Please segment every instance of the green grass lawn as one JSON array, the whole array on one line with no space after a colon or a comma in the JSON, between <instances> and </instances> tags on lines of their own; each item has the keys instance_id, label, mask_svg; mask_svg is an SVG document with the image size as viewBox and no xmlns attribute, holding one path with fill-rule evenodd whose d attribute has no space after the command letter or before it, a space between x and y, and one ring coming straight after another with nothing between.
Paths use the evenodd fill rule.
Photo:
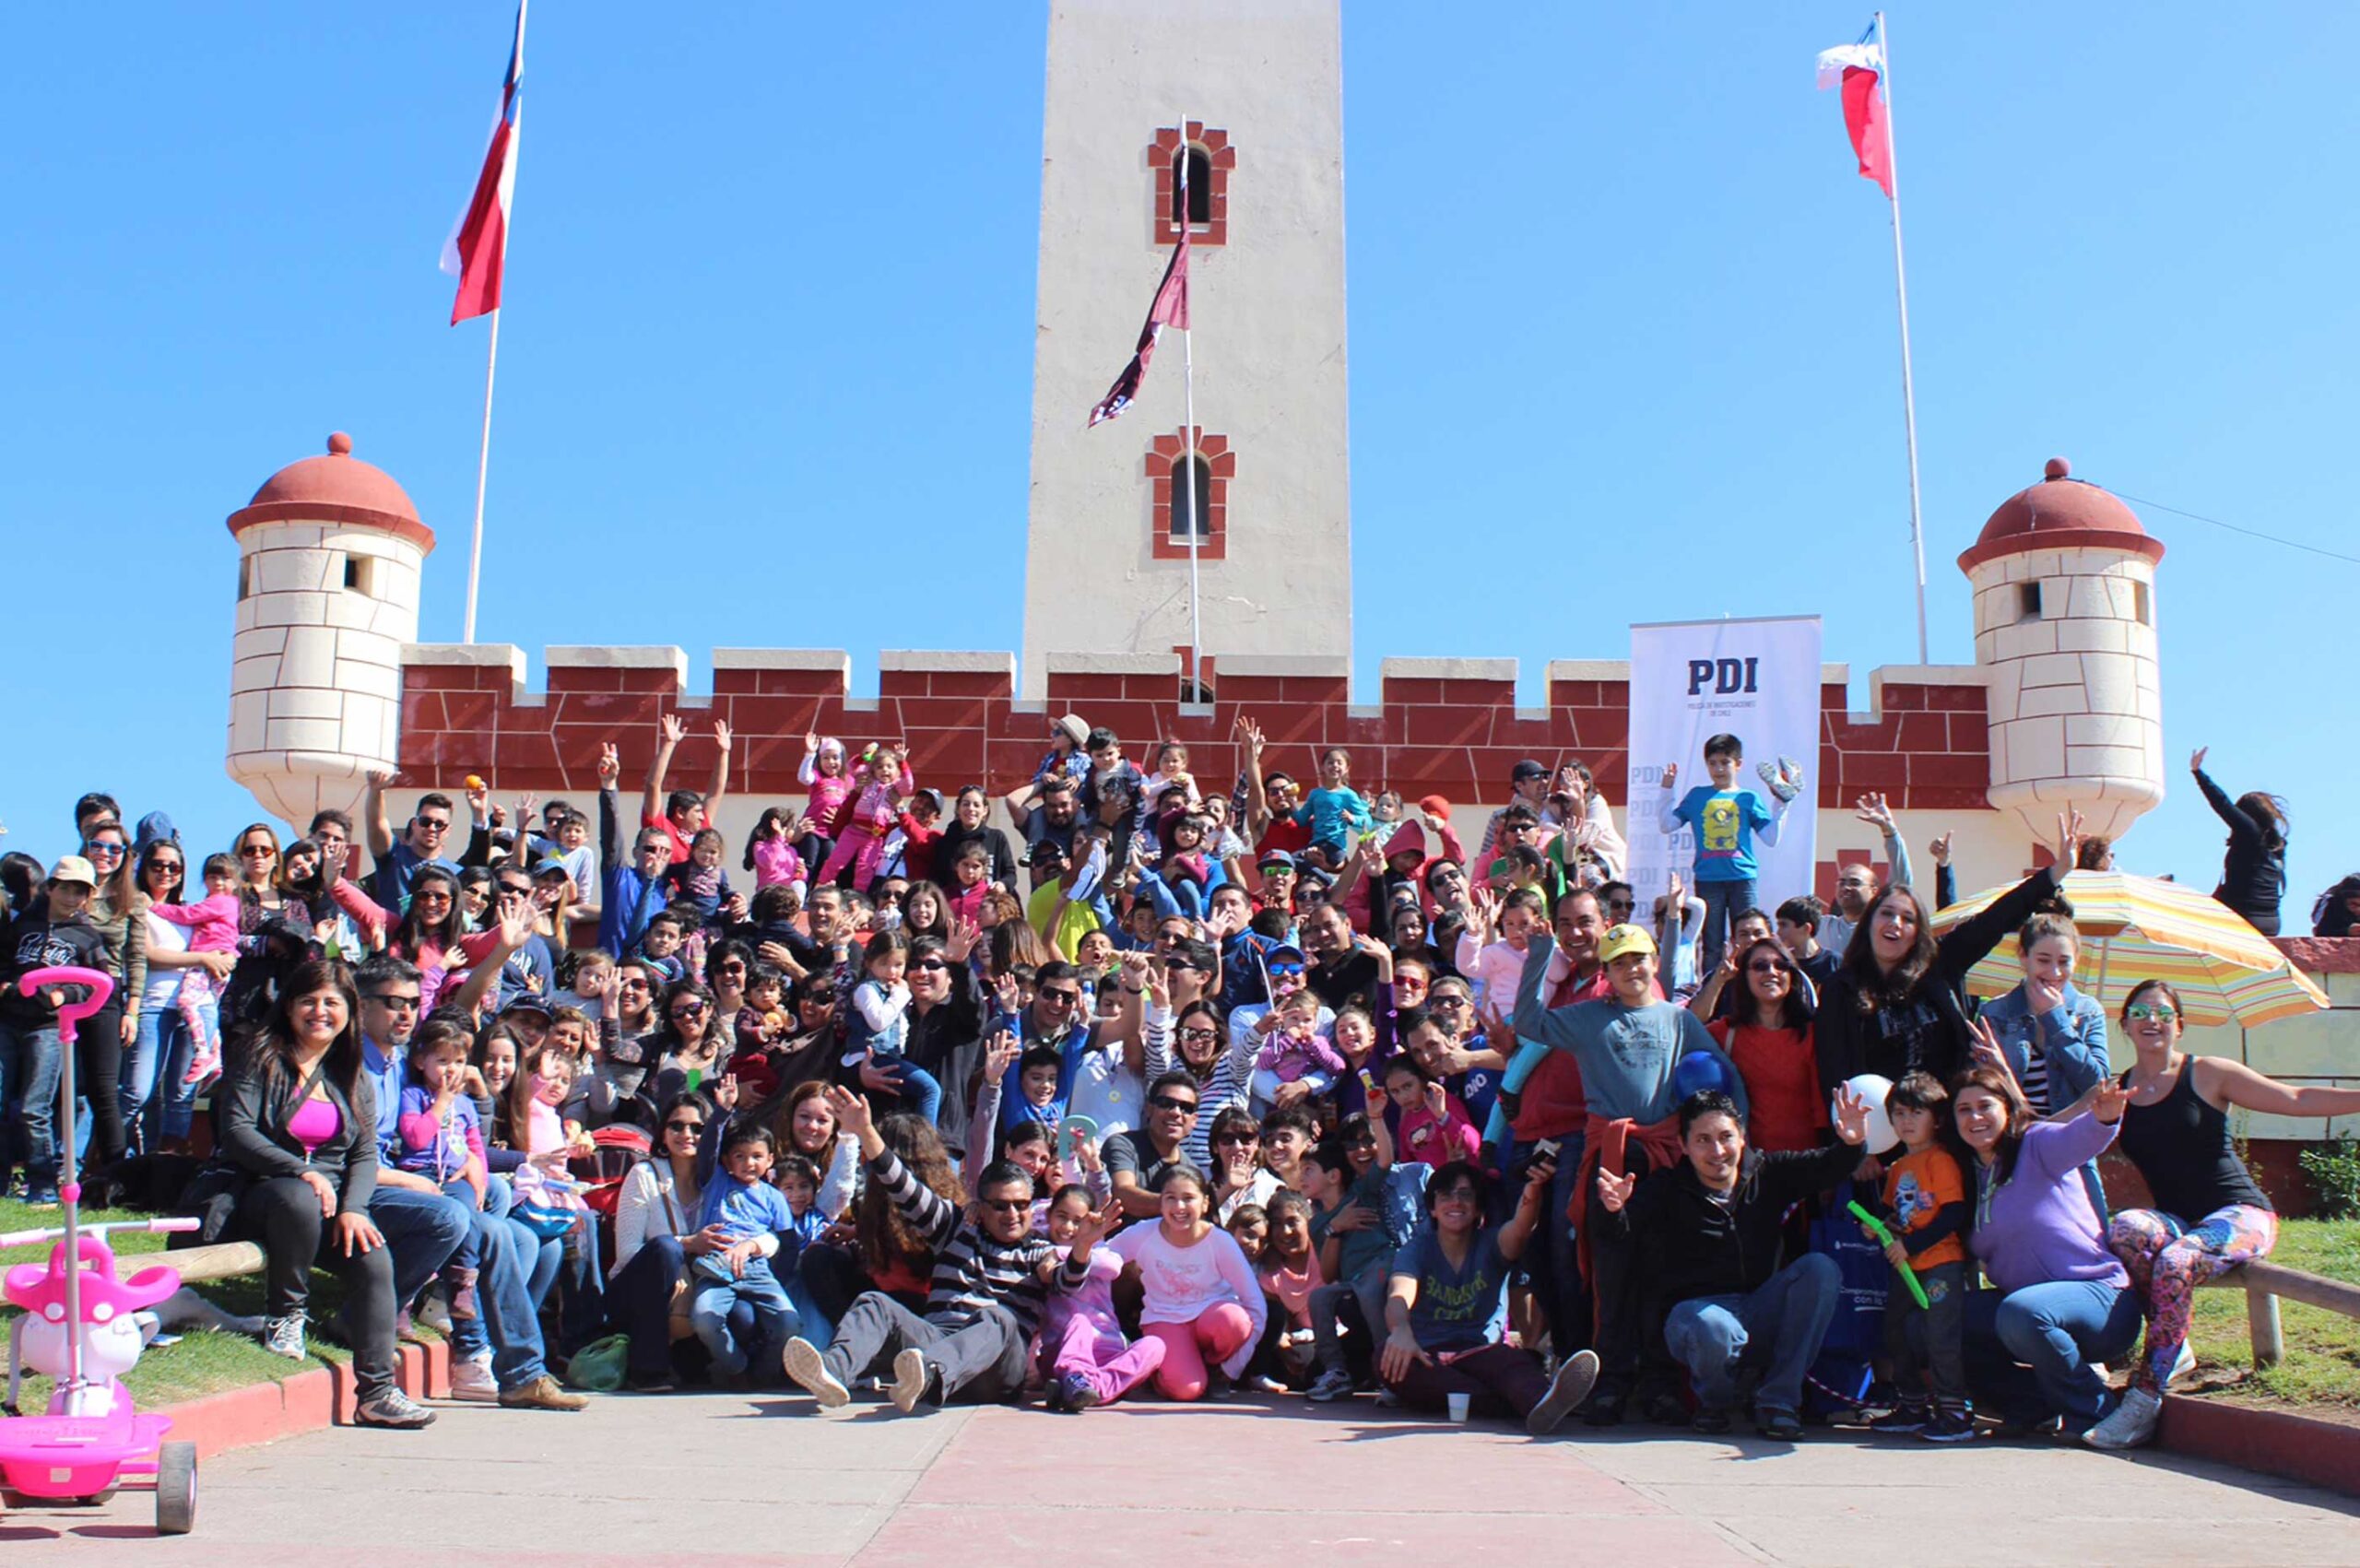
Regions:
<instances>
[{"instance_id":1,"label":"green grass lawn","mask_svg":"<svg viewBox=\"0 0 2360 1568\"><path fill-rule=\"evenodd\" d=\"M2278 1366L2260 1372L2252 1367L2245 1291L2233 1289L2210 1289L2198 1291L2191 1329L2202 1387L2188 1391L2262 1399L2288 1405L2330 1406L2360 1418L2360 1321L2286 1300L2280 1303L2284 1357ZM2360 1220L2284 1220L2272 1263L2344 1281L2360 1282Z\"/></svg>"},{"instance_id":2,"label":"green grass lawn","mask_svg":"<svg viewBox=\"0 0 2360 1568\"><path fill-rule=\"evenodd\" d=\"M229 1388L283 1378L329 1360L349 1360L343 1348L311 1339L312 1354L301 1364L268 1353L249 1337L192 1328L176 1343L149 1349L124 1382L142 1409L153 1409ZM200 1292L229 1312L250 1315L262 1311L261 1283L255 1277L205 1283ZM119 1274L135 1272L163 1248L167 1237L145 1233L118 1233L107 1239L117 1256ZM34 1210L18 1202L0 1200L0 1232L62 1225L62 1209ZM52 1243L0 1250L0 1269L27 1263L46 1263ZM317 1277L311 1311L315 1319L336 1310L337 1285L331 1276ZM50 1395L49 1379L29 1374L18 1406L30 1413L43 1408ZM145 1217L130 1212L84 1209L86 1224ZM14 1307L0 1307L0 1336L18 1313Z\"/></svg>"}]
</instances>

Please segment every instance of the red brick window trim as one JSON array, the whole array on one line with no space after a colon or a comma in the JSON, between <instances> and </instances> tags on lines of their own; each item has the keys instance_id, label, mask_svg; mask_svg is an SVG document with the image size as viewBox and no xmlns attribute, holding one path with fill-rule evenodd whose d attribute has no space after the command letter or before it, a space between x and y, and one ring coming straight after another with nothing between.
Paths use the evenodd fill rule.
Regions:
<instances>
[{"instance_id":1,"label":"red brick window trim","mask_svg":"<svg viewBox=\"0 0 2360 1568\"><path fill-rule=\"evenodd\" d=\"M1192 206L1196 206L1193 177L1204 173L1208 189L1203 207L1209 220L1191 225L1192 245L1219 246L1226 242L1228 179L1237 161L1225 130L1206 128L1201 122L1190 121L1185 127L1186 143L1201 155L1201 161L1192 166ZM1176 163L1185 133L1180 128L1159 128L1147 154L1154 180L1152 242L1162 247L1175 243L1179 234L1174 219L1177 191Z\"/></svg>"},{"instance_id":2,"label":"red brick window trim","mask_svg":"<svg viewBox=\"0 0 2360 1568\"><path fill-rule=\"evenodd\" d=\"M1179 467L1183 453L1189 445L1188 431L1155 437L1144 466L1151 486L1152 560L1186 560L1189 554L1189 536L1174 529L1184 513L1186 480ZM1198 480L1205 488L1199 503L1207 520L1207 532L1197 540L1199 560L1218 560L1225 558L1227 487L1234 473L1236 458L1225 435L1206 433L1197 428L1192 444L1199 461Z\"/></svg>"}]
</instances>

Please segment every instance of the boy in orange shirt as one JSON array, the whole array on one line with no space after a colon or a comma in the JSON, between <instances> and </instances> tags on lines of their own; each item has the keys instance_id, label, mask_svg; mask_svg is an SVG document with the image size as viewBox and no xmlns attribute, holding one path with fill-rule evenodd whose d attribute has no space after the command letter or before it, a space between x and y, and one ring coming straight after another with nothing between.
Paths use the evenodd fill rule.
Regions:
<instances>
[{"instance_id":1,"label":"boy in orange shirt","mask_svg":"<svg viewBox=\"0 0 2360 1568\"><path fill-rule=\"evenodd\" d=\"M1946 1115L1948 1094L1939 1080L1920 1071L1905 1075L1887 1095L1886 1111L1903 1149L1887 1165L1882 1196L1883 1220L1894 1238L1885 1251L1894 1268L1914 1273L1929 1304L1921 1310L1899 1279L1886 1298L1884 1340L1900 1401L1894 1411L1870 1422L1880 1432L1914 1432L1925 1442L1952 1443L1972 1440L1974 1428L1965 1377L1962 1336L1966 1254L1963 1239L1970 1218L1965 1181L1959 1163L1937 1138Z\"/></svg>"}]
</instances>

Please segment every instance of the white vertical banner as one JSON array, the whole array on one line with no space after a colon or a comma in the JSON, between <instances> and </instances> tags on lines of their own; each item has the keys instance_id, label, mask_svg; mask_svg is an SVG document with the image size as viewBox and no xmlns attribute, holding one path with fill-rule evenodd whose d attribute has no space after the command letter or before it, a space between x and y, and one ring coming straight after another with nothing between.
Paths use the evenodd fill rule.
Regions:
<instances>
[{"instance_id":1,"label":"white vertical banner","mask_svg":"<svg viewBox=\"0 0 2360 1568\"><path fill-rule=\"evenodd\" d=\"M1768 808L1776 802L1756 768L1785 756L1803 768L1802 790L1787 813L1777 844L1752 843L1758 867L1756 902L1764 909L1813 889L1821 730L1822 623L1817 616L1633 625L1629 684L1628 873L1642 910L1666 889L1667 873L1673 870L1693 890L1693 832L1685 827L1668 836L1658 825L1664 805L1693 787L1711 785L1703 756L1706 737L1727 732L1740 740L1745 762L1733 787L1752 790ZM1677 763L1677 789L1661 788L1664 768Z\"/></svg>"}]
</instances>

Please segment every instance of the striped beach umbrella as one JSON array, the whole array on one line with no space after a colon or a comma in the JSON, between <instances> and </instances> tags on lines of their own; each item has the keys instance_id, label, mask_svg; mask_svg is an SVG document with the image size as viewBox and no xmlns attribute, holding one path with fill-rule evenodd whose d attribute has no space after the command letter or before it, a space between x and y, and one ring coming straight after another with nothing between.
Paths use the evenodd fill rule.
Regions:
<instances>
[{"instance_id":1,"label":"striped beach umbrella","mask_svg":"<svg viewBox=\"0 0 2360 1568\"><path fill-rule=\"evenodd\" d=\"M2076 988L2097 998L2112 1017L2131 987L2148 979L2166 980L2179 992L2190 1026L2237 1024L2249 1027L2328 1008L2328 998L2270 940L2212 897L2180 884L2120 872L2074 870L2062 882L2083 948L2072 978ZM2005 995L2024 978L2012 934L1968 973L1969 993L1984 998ZM1937 913L1933 924L1938 936L1986 907L2010 888L1987 890Z\"/></svg>"}]
</instances>

